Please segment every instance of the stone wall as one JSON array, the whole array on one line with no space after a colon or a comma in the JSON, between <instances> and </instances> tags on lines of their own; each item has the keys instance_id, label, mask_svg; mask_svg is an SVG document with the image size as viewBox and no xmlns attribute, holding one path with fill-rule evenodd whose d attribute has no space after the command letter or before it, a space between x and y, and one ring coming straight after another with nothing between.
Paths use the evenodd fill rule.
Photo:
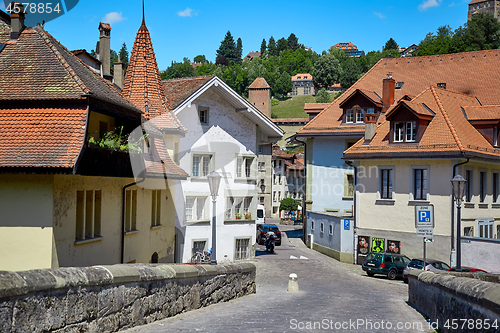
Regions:
<instances>
[{"instance_id":1,"label":"stone wall","mask_svg":"<svg viewBox=\"0 0 500 333\"><path fill-rule=\"evenodd\" d=\"M484 328L486 323L500 325L500 277L496 275L480 273L460 273L454 274L427 272L413 269L408 276L409 287L408 288L409 300L419 311L430 318L434 329L440 328L440 332L452 332L464 331L471 332L496 331ZM454 322L461 326L465 323L465 329L451 329ZM469 323L473 326L468 327Z\"/></svg>"},{"instance_id":2,"label":"stone wall","mask_svg":"<svg viewBox=\"0 0 500 333\"><path fill-rule=\"evenodd\" d=\"M59 268L14 272L0 271L0 333L20 332L113 332L163 319L184 312L250 294L255 293L255 266L249 262L230 265L205 265L145 264Z\"/></svg>"}]
</instances>

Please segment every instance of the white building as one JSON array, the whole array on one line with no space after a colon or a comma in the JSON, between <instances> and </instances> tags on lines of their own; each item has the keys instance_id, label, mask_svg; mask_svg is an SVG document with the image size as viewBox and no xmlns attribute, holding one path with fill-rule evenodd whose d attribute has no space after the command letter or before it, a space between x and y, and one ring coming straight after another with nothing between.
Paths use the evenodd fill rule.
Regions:
<instances>
[{"instance_id":1,"label":"white building","mask_svg":"<svg viewBox=\"0 0 500 333\"><path fill-rule=\"evenodd\" d=\"M212 231L210 222L212 215L212 202L206 176L214 170L223 176L219 189L216 206L217 232L217 262L240 260L253 257L256 232L255 221L257 201L257 158L259 146L272 143L280 139L283 133L270 119L240 96L216 76L165 80L163 84L170 109L187 129L185 137L181 138L176 158L176 162L190 174L190 178L177 184L175 203L176 211L176 262L189 262L196 248L206 250L211 248Z\"/></svg>"}]
</instances>

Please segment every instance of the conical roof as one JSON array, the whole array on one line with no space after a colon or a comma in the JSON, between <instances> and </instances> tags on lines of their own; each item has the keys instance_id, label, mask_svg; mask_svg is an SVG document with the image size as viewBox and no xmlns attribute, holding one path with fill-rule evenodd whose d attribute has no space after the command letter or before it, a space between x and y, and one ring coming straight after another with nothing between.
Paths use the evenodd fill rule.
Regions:
<instances>
[{"instance_id":1,"label":"conical roof","mask_svg":"<svg viewBox=\"0 0 500 333\"><path fill-rule=\"evenodd\" d=\"M168 111L167 100L162 86L162 82L150 36L143 17L142 23L137 33L127 69L122 93L125 97L129 101L144 113L145 120L149 120L153 118L161 116L161 122L157 119L156 124L161 125L161 129L168 130L179 130L185 132L186 130L178 120L174 114Z\"/></svg>"},{"instance_id":2,"label":"conical roof","mask_svg":"<svg viewBox=\"0 0 500 333\"><path fill-rule=\"evenodd\" d=\"M269 89L271 88L267 82L263 77L257 77L254 81L249 87L249 89Z\"/></svg>"}]
</instances>

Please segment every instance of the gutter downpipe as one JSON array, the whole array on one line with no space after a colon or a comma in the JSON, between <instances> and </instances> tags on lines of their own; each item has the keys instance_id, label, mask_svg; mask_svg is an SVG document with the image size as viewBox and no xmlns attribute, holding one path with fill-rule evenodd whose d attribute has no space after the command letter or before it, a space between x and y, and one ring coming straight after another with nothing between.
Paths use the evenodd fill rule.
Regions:
<instances>
[{"instance_id":1,"label":"gutter downpipe","mask_svg":"<svg viewBox=\"0 0 500 333\"><path fill-rule=\"evenodd\" d=\"M357 199L356 201L357 193L358 171L357 167L354 165L352 161L347 161L346 159L345 163L351 166L354 170L354 176L353 209L353 227L354 235L353 240L354 244L353 245L354 262L355 266L357 263L357 243L358 245L357 236L357 224L356 211L356 207Z\"/></svg>"},{"instance_id":2,"label":"gutter downpipe","mask_svg":"<svg viewBox=\"0 0 500 333\"><path fill-rule=\"evenodd\" d=\"M124 264L124 249L125 229L125 194L126 188L136 185L145 181L146 179L145 175L144 174L142 175L143 179L142 180L125 185L122 190L122 208L121 239L121 263Z\"/></svg>"},{"instance_id":3,"label":"gutter downpipe","mask_svg":"<svg viewBox=\"0 0 500 333\"><path fill-rule=\"evenodd\" d=\"M305 161L304 169L304 186L302 208L303 233L303 240L306 244L307 240L307 236L306 232L307 230L306 225L307 221L306 217L307 207L306 209L307 180L307 142L298 140L296 136L293 140L302 143L304 146L304 163Z\"/></svg>"},{"instance_id":4,"label":"gutter downpipe","mask_svg":"<svg viewBox=\"0 0 500 333\"><path fill-rule=\"evenodd\" d=\"M455 214L454 197L453 190L452 192L451 213L451 244L450 263L453 267L454 266L456 257L455 248L455 230L454 226L455 220ZM455 164L453 167L453 174L452 178L454 178L456 174L456 168L461 165L465 164L469 162L470 158L467 158L467 160L463 162Z\"/></svg>"}]
</instances>

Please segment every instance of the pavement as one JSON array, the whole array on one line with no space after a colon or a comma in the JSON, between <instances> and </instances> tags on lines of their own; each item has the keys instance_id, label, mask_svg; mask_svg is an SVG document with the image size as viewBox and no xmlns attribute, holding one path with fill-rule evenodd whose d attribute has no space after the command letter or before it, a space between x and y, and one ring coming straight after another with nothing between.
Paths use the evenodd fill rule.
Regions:
<instances>
[{"instance_id":1,"label":"pavement","mask_svg":"<svg viewBox=\"0 0 500 333\"><path fill-rule=\"evenodd\" d=\"M390 281L383 277L369 277L361 270L361 266L339 262L334 259L306 247L300 237L302 230L296 230L296 226L279 225L283 235L282 245L277 247L274 254L266 252L264 246L257 245L255 262L257 269L256 280L257 290L256 294L194 310L157 322L123 331L129 333L164 332L392 332L433 332L423 316L408 304L408 286L400 280ZM299 291L294 293L287 292L288 278L291 273L297 274L298 278Z\"/></svg>"}]
</instances>

